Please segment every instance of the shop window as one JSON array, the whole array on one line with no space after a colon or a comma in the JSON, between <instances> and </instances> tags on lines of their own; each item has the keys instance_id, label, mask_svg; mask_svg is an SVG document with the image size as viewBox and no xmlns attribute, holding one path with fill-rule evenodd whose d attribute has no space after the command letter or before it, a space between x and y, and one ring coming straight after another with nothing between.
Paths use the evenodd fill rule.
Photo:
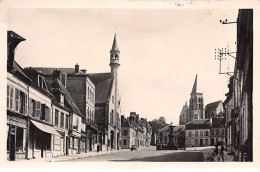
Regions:
<instances>
[{"instance_id":1,"label":"shop window","mask_svg":"<svg viewBox=\"0 0 260 172\"><path fill-rule=\"evenodd\" d=\"M51 151L51 134L47 134L46 132L45 138L44 136L45 142L46 150Z\"/></svg>"},{"instance_id":2,"label":"shop window","mask_svg":"<svg viewBox=\"0 0 260 172\"><path fill-rule=\"evenodd\" d=\"M60 145L61 139L60 141L60 136L54 135L53 134L54 138L54 150L59 151L60 149Z\"/></svg>"},{"instance_id":3,"label":"shop window","mask_svg":"<svg viewBox=\"0 0 260 172\"><path fill-rule=\"evenodd\" d=\"M38 101L36 101L36 116L34 117L39 118L41 117L41 103Z\"/></svg>"},{"instance_id":4,"label":"shop window","mask_svg":"<svg viewBox=\"0 0 260 172\"><path fill-rule=\"evenodd\" d=\"M77 151L78 147L78 140L79 139L75 138L74 139L73 149L76 149Z\"/></svg>"},{"instance_id":5,"label":"shop window","mask_svg":"<svg viewBox=\"0 0 260 172\"><path fill-rule=\"evenodd\" d=\"M36 148L36 149L40 150L41 149L42 137L42 132L40 132L37 128L35 136L35 140L36 144L35 142Z\"/></svg>"},{"instance_id":6,"label":"shop window","mask_svg":"<svg viewBox=\"0 0 260 172\"><path fill-rule=\"evenodd\" d=\"M59 111L55 109L55 125L58 126L59 122Z\"/></svg>"},{"instance_id":7,"label":"shop window","mask_svg":"<svg viewBox=\"0 0 260 172\"><path fill-rule=\"evenodd\" d=\"M69 146L72 150L73 148L73 137L70 137L70 144L69 145L71 146Z\"/></svg>"},{"instance_id":8,"label":"shop window","mask_svg":"<svg viewBox=\"0 0 260 172\"><path fill-rule=\"evenodd\" d=\"M23 139L24 129L23 128L17 127L16 130L16 151L19 152L24 152L23 145Z\"/></svg>"},{"instance_id":9,"label":"shop window","mask_svg":"<svg viewBox=\"0 0 260 172\"><path fill-rule=\"evenodd\" d=\"M64 128L64 113L61 112L60 125L61 128Z\"/></svg>"}]
</instances>

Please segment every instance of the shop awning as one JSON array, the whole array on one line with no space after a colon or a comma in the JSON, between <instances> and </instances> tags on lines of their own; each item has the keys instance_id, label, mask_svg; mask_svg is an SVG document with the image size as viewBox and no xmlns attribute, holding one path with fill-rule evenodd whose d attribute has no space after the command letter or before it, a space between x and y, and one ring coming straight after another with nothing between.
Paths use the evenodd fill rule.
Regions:
<instances>
[{"instance_id":1,"label":"shop awning","mask_svg":"<svg viewBox=\"0 0 260 172\"><path fill-rule=\"evenodd\" d=\"M42 131L47 133L52 134L59 136L61 136L55 129L49 126L32 120L31 121L36 127Z\"/></svg>"}]
</instances>

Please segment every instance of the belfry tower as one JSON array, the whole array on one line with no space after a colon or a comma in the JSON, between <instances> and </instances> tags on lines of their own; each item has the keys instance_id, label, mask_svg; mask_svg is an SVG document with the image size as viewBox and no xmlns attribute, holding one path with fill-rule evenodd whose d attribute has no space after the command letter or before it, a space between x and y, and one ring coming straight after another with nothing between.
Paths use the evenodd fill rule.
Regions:
<instances>
[{"instance_id":1,"label":"belfry tower","mask_svg":"<svg viewBox=\"0 0 260 172\"><path fill-rule=\"evenodd\" d=\"M204 111L203 98L202 93L198 93L197 90L197 74L196 76L192 90L190 95L189 112L189 121L194 122L194 120L205 119Z\"/></svg>"},{"instance_id":2,"label":"belfry tower","mask_svg":"<svg viewBox=\"0 0 260 172\"><path fill-rule=\"evenodd\" d=\"M111 73L114 78L117 79L117 73L119 66L120 66L119 61L120 52L118 47L116 37L116 33L114 36L113 46L112 44L112 49L110 51L110 61Z\"/></svg>"}]
</instances>

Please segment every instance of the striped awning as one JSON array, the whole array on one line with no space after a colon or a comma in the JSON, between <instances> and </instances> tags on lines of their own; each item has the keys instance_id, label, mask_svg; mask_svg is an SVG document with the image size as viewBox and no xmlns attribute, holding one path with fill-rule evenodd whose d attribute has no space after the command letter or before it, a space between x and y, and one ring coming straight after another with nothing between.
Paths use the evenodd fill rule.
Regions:
<instances>
[{"instance_id":1,"label":"striped awning","mask_svg":"<svg viewBox=\"0 0 260 172\"><path fill-rule=\"evenodd\" d=\"M53 127L40 123L32 120L31 121L36 127L42 131L47 133L52 134L59 136L61 136Z\"/></svg>"}]
</instances>

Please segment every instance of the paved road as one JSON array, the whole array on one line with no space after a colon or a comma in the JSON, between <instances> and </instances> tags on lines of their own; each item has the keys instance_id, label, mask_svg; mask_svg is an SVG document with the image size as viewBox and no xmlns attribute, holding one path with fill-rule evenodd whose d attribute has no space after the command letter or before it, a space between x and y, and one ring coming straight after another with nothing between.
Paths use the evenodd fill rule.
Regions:
<instances>
[{"instance_id":1,"label":"paved road","mask_svg":"<svg viewBox=\"0 0 260 172\"><path fill-rule=\"evenodd\" d=\"M184 150L160 150L156 151L154 147L151 147L140 150L134 151L115 152L117 153L101 155L98 156L79 159L69 160L74 162L91 161L113 161L117 162L126 161L138 161L157 162L161 162L159 161L168 162L189 162L200 161L204 161L203 151L188 150L182 151Z\"/></svg>"}]
</instances>

